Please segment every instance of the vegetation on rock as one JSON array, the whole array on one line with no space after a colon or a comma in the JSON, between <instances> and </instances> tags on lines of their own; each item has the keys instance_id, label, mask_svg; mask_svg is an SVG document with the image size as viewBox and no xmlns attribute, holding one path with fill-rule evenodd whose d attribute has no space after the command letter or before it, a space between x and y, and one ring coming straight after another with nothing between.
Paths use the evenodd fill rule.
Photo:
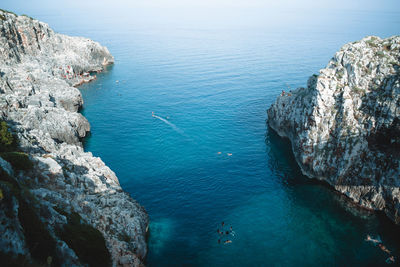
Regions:
<instances>
[{"instance_id":1,"label":"vegetation on rock","mask_svg":"<svg viewBox=\"0 0 400 267\"><path fill-rule=\"evenodd\" d=\"M15 138L12 134L9 128L9 127L5 121L0 120L0 152L11 151L15 150L16 148L16 143L17 143Z\"/></svg>"},{"instance_id":2,"label":"vegetation on rock","mask_svg":"<svg viewBox=\"0 0 400 267\"><path fill-rule=\"evenodd\" d=\"M15 198L18 202L18 218L21 224L23 232L25 237L26 243L35 265L42 265L46 263L51 259L53 266L58 266L60 261L60 260L56 252L56 241L49 232L45 224L41 221L33 204L35 202L35 198L30 194L29 190L22 187L15 178L9 175L0 167L0 187L3 189L8 189L3 196L2 202L6 205L11 206L11 203ZM8 259L5 262L15 263L15 266L23 266L32 265L32 262L28 262L27 258L16 255L12 255L1 253L0 259ZM13 216L10 213L9 216Z\"/></svg>"},{"instance_id":3,"label":"vegetation on rock","mask_svg":"<svg viewBox=\"0 0 400 267\"><path fill-rule=\"evenodd\" d=\"M33 165L33 164L29 158L28 154L27 154L23 152L2 152L0 155L3 159L9 162L14 169L15 170L22 170L26 171L32 169Z\"/></svg>"},{"instance_id":4,"label":"vegetation on rock","mask_svg":"<svg viewBox=\"0 0 400 267\"><path fill-rule=\"evenodd\" d=\"M83 221L81 217L78 213L74 212L69 214L62 212L68 219L68 223L64 227L59 233L60 238L66 242L70 248L74 250L77 255L82 262L87 264L90 266L111 266L111 257L109 252L106 246L104 238L101 232L91 226L87 224L82 222Z\"/></svg>"}]
</instances>

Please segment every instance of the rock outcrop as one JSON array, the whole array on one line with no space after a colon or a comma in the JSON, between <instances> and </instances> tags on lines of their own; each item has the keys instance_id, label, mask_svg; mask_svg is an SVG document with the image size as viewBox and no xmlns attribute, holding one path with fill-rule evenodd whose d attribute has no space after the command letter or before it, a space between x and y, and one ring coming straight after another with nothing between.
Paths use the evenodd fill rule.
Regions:
<instances>
[{"instance_id":1,"label":"rock outcrop","mask_svg":"<svg viewBox=\"0 0 400 267\"><path fill-rule=\"evenodd\" d=\"M34 168L23 171L19 170L13 171L9 164L0 157L0 175L15 177L17 187L29 191L30 200L18 201L7 188L8 183L0 183L0 206L4 208L0 210L0 232L2 237L0 243L0 251L4 253L25 255L29 262L34 254L27 243L26 229L22 226L21 217L18 213L24 203L33 206L41 223L45 225L45 229L56 242L56 250L63 264L67 266L87 264L73 248L58 235L63 226L68 225L71 214L78 216L78 222L99 230L104 238L113 266L141 266L147 251L145 238L148 226L148 216L144 209L126 193L122 191L117 177L100 159L83 150L81 141L90 129L89 123L78 111L83 102L80 92L74 86L95 79L95 73L103 70L106 65L113 63L113 58L106 48L86 38L72 37L56 33L46 24L26 16L17 16L11 12L0 11L0 119L8 122L19 141L19 149L28 154ZM7 196L11 197L4 207Z\"/></svg>"},{"instance_id":2,"label":"rock outcrop","mask_svg":"<svg viewBox=\"0 0 400 267\"><path fill-rule=\"evenodd\" d=\"M307 176L325 181L360 205L370 209L384 211L395 223L400 224L400 37L392 37L384 39L372 36L357 42L344 45L335 55L320 73L309 78L307 87L297 89L292 92L283 92L268 110L268 123L279 135L290 139L295 157L303 173Z\"/></svg>"}]
</instances>

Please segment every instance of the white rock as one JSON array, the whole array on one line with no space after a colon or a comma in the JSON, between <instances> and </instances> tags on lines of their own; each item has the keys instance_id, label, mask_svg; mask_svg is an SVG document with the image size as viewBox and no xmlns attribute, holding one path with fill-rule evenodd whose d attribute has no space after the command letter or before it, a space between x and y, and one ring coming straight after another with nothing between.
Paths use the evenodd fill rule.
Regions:
<instances>
[{"instance_id":1,"label":"white rock","mask_svg":"<svg viewBox=\"0 0 400 267\"><path fill-rule=\"evenodd\" d=\"M326 68L321 70L319 75L310 77L306 88L300 88L280 96L268 110L268 123L279 135L290 138L295 157L303 173L307 176L324 180L362 206L372 209L382 210L396 223L400 223L400 84L400 37L396 36L385 39L369 36L358 42L347 44L331 59Z\"/></svg>"},{"instance_id":2,"label":"white rock","mask_svg":"<svg viewBox=\"0 0 400 267\"><path fill-rule=\"evenodd\" d=\"M102 71L105 65L111 64L115 61L107 49L96 42L82 37L72 37L56 33L45 23L23 16L16 16L6 12L0 11L5 20L0 19L0 117L9 123L17 134L21 148L35 159L33 171L18 174L21 183L26 182L42 206L46 207L52 216L41 218L53 233L57 225L66 223L64 216L52 208L57 207L67 212L77 212L88 223L102 232L111 255L114 266L130 263L134 266L142 265L147 252L147 247L145 238L148 225L148 215L138 203L123 192L115 175L101 160L83 151L81 141L90 129L89 121L77 112L83 103L81 93L73 86L96 79L91 73ZM2 236L2 242L14 242L12 252L28 254L19 227L10 227L6 235ZM63 241L58 240L57 250L62 254L65 266L80 265L76 255ZM0 158L0 165L8 172L12 169ZM121 236L130 236L130 241L124 240ZM18 219L14 220L12 224L18 226ZM5 228L0 225L0 233Z\"/></svg>"}]
</instances>

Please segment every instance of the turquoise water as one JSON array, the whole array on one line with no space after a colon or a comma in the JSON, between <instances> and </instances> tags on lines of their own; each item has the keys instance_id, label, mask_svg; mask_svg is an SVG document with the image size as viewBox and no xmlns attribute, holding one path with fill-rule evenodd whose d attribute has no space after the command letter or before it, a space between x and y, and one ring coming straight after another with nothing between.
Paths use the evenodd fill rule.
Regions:
<instances>
[{"instance_id":1,"label":"turquoise water","mask_svg":"<svg viewBox=\"0 0 400 267\"><path fill-rule=\"evenodd\" d=\"M378 235L397 257L400 247L399 230L381 215L361 210L324 185L303 177L292 156L288 141L280 138L266 126L266 110L281 91L305 85L308 77L326 65L332 55L345 43L357 40L367 35L389 36L400 33L400 9L388 12L340 10L270 10L234 9L222 14L208 10L190 10L178 11L150 9L124 11L123 8L109 12L65 10L56 14L53 10L9 8L39 18L60 32L92 38L107 46L115 58L115 64L99 75L96 81L80 87L85 101L83 113L91 123L92 133L85 143L85 149L100 157L119 177L122 187L145 207L150 217L149 253L146 262L150 266L371 266L385 264L386 254L364 240L367 234ZM221 221L234 228L235 236L228 235L232 243L224 245L218 243Z\"/></svg>"}]
</instances>

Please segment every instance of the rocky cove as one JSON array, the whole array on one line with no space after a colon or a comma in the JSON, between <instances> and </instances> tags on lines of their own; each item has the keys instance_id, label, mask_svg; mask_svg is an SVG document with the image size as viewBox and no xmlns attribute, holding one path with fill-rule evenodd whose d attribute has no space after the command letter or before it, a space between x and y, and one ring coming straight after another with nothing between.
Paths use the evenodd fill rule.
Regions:
<instances>
[{"instance_id":1,"label":"rocky cove","mask_svg":"<svg viewBox=\"0 0 400 267\"><path fill-rule=\"evenodd\" d=\"M283 91L276 101L268 110L268 125L281 136L289 139L297 162L304 174L309 177L325 181L337 190L361 206L369 209L382 211L396 224L400 224L400 83L400 37L396 36L384 39L370 35L359 41L345 45L335 54L326 67L318 74L310 77L306 87L287 92Z\"/></svg>"},{"instance_id":2,"label":"rocky cove","mask_svg":"<svg viewBox=\"0 0 400 267\"><path fill-rule=\"evenodd\" d=\"M285 81L297 88L311 74L325 65L330 56L343 44L370 34L389 36L397 31L357 31L346 37L333 35L329 27L324 27L325 35L301 35L291 32L276 37L267 30L263 39L258 31L237 35L236 27L215 32L214 28L199 32L192 26L189 31L160 31L163 27L143 30L139 22L115 19L115 13L133 18L134 10L102 13L95 21L86 9L79 15L66 14L63 19L46 9L47 17L23 8L15 12L28 13L49 23L53 29L74 36L88 36L107 46L115 57L115 66L105 67L112 59L99 45L55 33L61 40L44 38L40 46L45 53L25 48L23 34L30 33L36 44L34 32L40 28L33 19L34 30L7 26L5 52L17 51L26 69L7 59L1 63L16 71L5 73L4 97L7 107L3 120L9 125L1 124L0 132L11 132L14 136L5 135L7 140L14 139L1 153L2 161L1 209L6 217L4 230L11 237L3 240L1 257L21 265L28 262L73 265L114 265L185 266L264 266L267 262L297 266L335 265L339 266L378 265L387 259L379 249L364 241L366 234L379 235L390 250L397 251L396 236L390 231L381 231L386 225L376 224L375 213L353 208L349 201L334 200L338 194L302 176L285 139L281 139L265 125L265 108L272 104L283 87L287 98L295 94L286 89ZM217 244L216 231L222 220L232 224L237 234L229 245ZM147 250L143 238L147 227L147 215L139 205L122 192L119 184L143 205L151 217L151 233ZM151 110L180 128L188 137L184 137L164 122L151 117ZM29 16L3 15L19 26ZM381 39L373 37L369 44L379 56ZM84 151L90 151L107 163L120 179L101 161ZM90 79L91 83L81 85L81 93L74 86ZM19 87L19 81L27 81L26 91ZM302 66L294 62L313 67L296 72ZM24 74L35 73L33 83ZM78 113L84 98L85 105L81 111L87 120ZM305 42L310 37L315 37L314 44ZM83 137L86 141L83 151L81 143ZM91 138L86 138L90 126ZM318 50L325 45L332 48ZM324 55L310 51L310 47ZM148 252L145 262L143 250Z\"/></svg>"},{"instance_id":3,"label":"rocky cove","mask_svg":"<svg viewBox=\"0 0 400 267\"><path fill-rule=\"evenodd\" d=\"M56 33L46 24L26 16L19 16L7 11L0 11L0 102L3 133L8 133L6 122L13 135L8 143L3 140L3 150L0 156L1 172L0 230L2 237L0 243L2 261L13 262L18 265L31 263L42 264L61 264L67 266L78 266L88 264L92 266L141 266L148 250L145 239L148 229L148 216L144 208L123 191L115 174L100 159L83 150L81 141L90 130L89 122L78 112L83 103L80 91L74 87L95 78L94 73L101 71L114 61L113 57L106 48L95 42L85 38L68 36Z\"/></svg>"}]
</instances>

